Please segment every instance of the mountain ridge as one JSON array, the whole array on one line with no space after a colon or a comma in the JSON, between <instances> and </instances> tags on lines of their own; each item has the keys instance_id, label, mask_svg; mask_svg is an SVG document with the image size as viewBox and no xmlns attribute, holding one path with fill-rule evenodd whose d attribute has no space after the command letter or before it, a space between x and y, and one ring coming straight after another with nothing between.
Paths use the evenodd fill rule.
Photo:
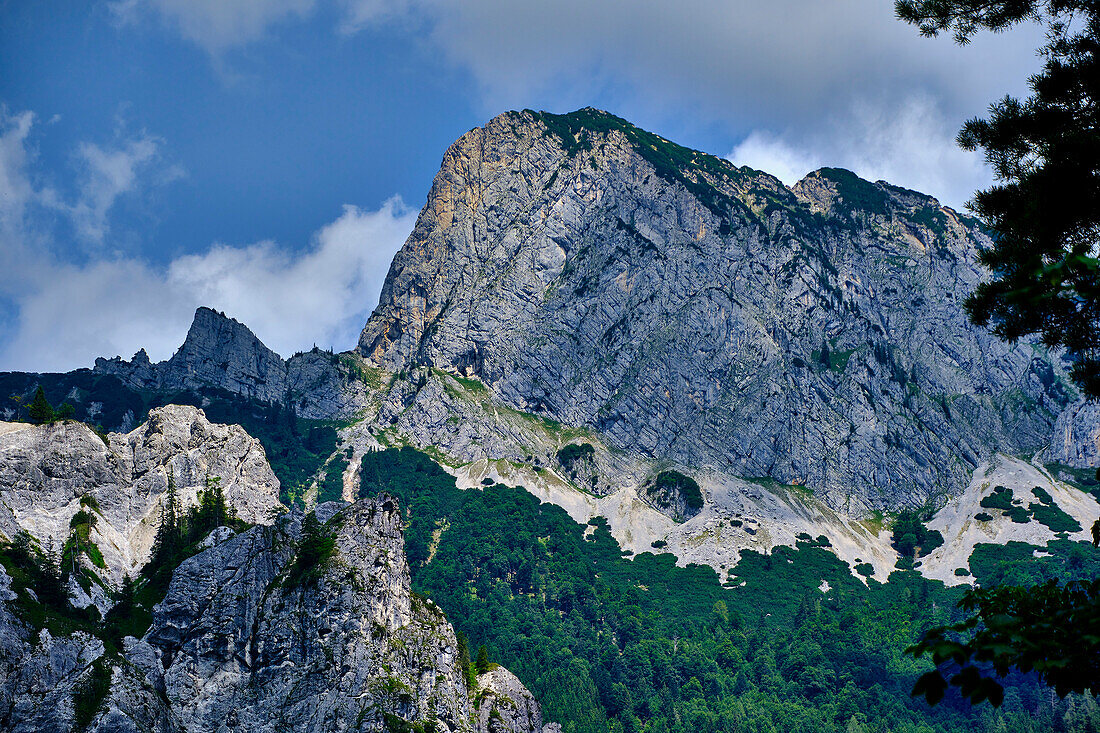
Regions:
<instances>
[{"instance_id":1,"label":"mountain ridge","mask_svg":"<svg viewBox=\"0 0 1100 733\"><path fill-rule=\"evenodd\" d=\"M926 503L939 488L957 491L991 450L1027 453L1047 441L1056 415L1074 397L1060 364L1035 345L1007 346L969 324L958 301L983 277L976 250L988 241L975 223L928 197L891 185L869 183L842 169L817 170L789 189L771 175L757 175L645 132L611 115L585 110L568 116L508 112L465 134L449 149L412 234L391 265L378 305L361 334L357 352L391 372L421 365L481 378L507 405L569 424L596 428L618 446L654 458L809 485L835 506L878 508Z\"/></svg>"}]
</instances>

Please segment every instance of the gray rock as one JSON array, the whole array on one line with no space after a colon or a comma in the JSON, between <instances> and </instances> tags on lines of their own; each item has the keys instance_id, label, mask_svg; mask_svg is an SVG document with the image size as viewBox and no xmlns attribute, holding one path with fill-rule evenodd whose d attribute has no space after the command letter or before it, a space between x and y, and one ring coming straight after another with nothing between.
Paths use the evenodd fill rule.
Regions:
<instances>
[{"instance_id":1,"label":"gray rock","mask_svg":"<svg viewBox=\"0 0 1100 733\"><path fill-rule=\"evenodd\" d=\"M333 503L321 505L329 517L322 531L333 538L334 554L300 582L294 580L297 548L304 516L296 510L272 526L257 526L237 534L215 531L209 547L178 566L145 639L125 638L121 658L106 656L102 641L81 632L57 639L44 630L37 634L17 619L10 608L10 579L0 574L0 728L17 731L68 731L74 726L75 701L98 667L111 675L109 691L93 715L89 731L167 731L290 730L321 733L336 730L384 731L405 724L433 721L439 731L557 731L554 726L543 727L539 705L516 678L501 667L479 679L481 705L476 711L458 664L455 633L438 606L412 594L403 544L403 519L395 498L385 494L341 508Z\"/></svg>"},{"instance_id":2,"label":"gray rock","mask_svg":"<svg viewBox=\"0 0 1100 733\"><path fill-rule=\"evenodd\" d=\"M126 385L135 389L168 392L184 390L198 392L210 388L223 390L262 402L291 405L301 417L321 419L353 416L363 400L366 388L349 364L354 364L355 356L337 355L317 349L294 355L286 361L267 347L244 325L220 312L202 306L197 311L183 345L169 360L152 365L143 349L130 360L97 358L93 372L117 376Z\"/></svg>"},{"instance_id":3,"label":"gray rock","mask_svg":"<svg viewBox=\"0 0 1100 733\"><path fill-rule=\"evenodd\" d=\"M279 484L268 463L262 445L240 427L210 423L201 410L193 407L170 405L152 410L146 423L128 434L109 434L107 443L82 423L63 422L48 426L6 423L0 434L0 532L9 540L20 530L27 530L45 548L50 541L58 548L68 536L71 517L83 508L97 517L90 536L102 553L106 567L101 574L108 583L117 586L124 574L132 574L148 560L170 476L174 476L182 509L194 506L209 477L219 479L228 503L243 520L253 523L270 522L269 514L279 509ZM106 597L89 599L105 610Z\"/></svg>"},{"instance_id":4,"label":"gray rock","mask_svg":"<svg viewBox=\"0 0 1100 733\"><path fill-rule=\"evenodd\" d=\"M561 729L556 723L544 726L540 707L531 694L513 673L502 667L496 667L477 676L477 733L557 733Z\"/></svg>"},{"instance_id":5,"label":"gray rock","mask_svg":"<svg viewBox=\"0 0 1100 733\"><path fill-rule=\"evenodd\" d=\"M1059 415L1055 424L1050 452L1051 460L1078 468L1100 468L1100 402L1092 401L1080 401L1073 404Z\"/></svg>"},{"instance_id":6,"label":"gray rock","mask_svg":"<svg viewBox=\"0 0 1100 733\"><path fill-rule=\"evenodd\" d=\"M929 197L833 169L818 171L790 189L771 176L673 145L605 113L587 109L566 117L510 112L465 135L449 149L413 233L393 261L377 308L363 330L357 350L391 372L426 365L482 379L506 405L565 423L597 429L620 448L660 460L807 485L833 505L854 512L922 503L939 491L961 489L978 462L995 450L1019 452L1046 444L1056 415L1074 398L1061 365L1031 343L1011 348L968 322L960 301L985 275L977 260L977 247L989 242L976 224Z\"/></svg>"}]
</instances>

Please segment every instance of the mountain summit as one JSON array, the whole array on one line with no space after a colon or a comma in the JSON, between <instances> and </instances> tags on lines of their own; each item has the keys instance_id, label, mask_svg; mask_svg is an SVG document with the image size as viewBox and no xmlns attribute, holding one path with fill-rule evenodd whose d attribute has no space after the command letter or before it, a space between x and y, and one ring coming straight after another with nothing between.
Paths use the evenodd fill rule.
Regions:
<instances>
[{"instance_id":1,"label":"mountain summit","mask_svg":"<svg viewBox=\"0 0 1100 733\"><path fill-rule=\"evenodd\" d=\"M837 506L859 511L922 503L939 490L962 488L975 466L993 451L1021 453L1048 443L1056 414L1074 397L1061 367L1036 345L1008 346L969 323L960 303L984 276L976 251L989 241L976 222L921 194L837 169L816 170L790 189L769 175L682 147L598 109L565 114L509 112L466 134L450 147L413 232L391 266L378 307L361 333L358 351L389 371L424 365L482 379L506 404L569 424L596 428L618 447L664 460L808 486Z\"/></svg>"}]
</instances>

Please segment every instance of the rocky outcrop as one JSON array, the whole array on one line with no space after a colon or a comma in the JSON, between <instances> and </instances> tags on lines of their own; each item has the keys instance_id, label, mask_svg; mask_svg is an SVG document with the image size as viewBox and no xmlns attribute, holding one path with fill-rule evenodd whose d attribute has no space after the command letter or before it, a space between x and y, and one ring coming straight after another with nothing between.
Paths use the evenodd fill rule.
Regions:
<instances>
[{"instance_id":1,"label":"rocky outcrop","mask_svg":"<svg viewBox=\"0 0 1100 733\"><path fill-rule=\"evenodd\" d=\"M1056 415L1073 397L1061 367L1036 346L1010 347L969 323L960 302L983 277L976 248L988 241L975 223L922 194L860 179L845 170L821 169L790 189L771 176L674 145L606 113L584 109L569 116L510 112L465 135L448 150L413 233L393 261L377 308L362 331L358 351L392 372L423 364L479 378L511 407L602 432L614 445L657 459L805 485L835 505L857 511L922 503L938 491L961 489L977 464L995 450L1019 452L1046 444Z\"/></svg>"},{"instance_id":2,"label":"rocky outcrop","mask_svg":"<svg viewBox=\"0 0 1100 733\"><path fill-rule=\"evenodd\" d=\"M0 568L0 720L5 730L70 731L76 720L78 700L94 675L110 678L109 687L99 700L81 703L91 731L301 731L306 732L415 730L538 733L561 730L543 723L539 706L519 680L501 667L478 679L478 690L469 690L458 664L458 647L454 631L438 606L412 593L403 544L403 517L393 496L383 495L342 508L330 502L315 509L320 535L331 543L331 553L309 555L303 548L305 517L297 510L270 526L256 526L237 534L224 526L206 540L207 549L180 564L143 640L127 638L120 652L108 652L102 641L81 631L58 639L45 630L33 631L11 612L11 583Z\"/></svg>"},{"instance_id":3,"label":"rocky outcrop","mask_svg":"<svg viewBox=\"0 0 1100 733\"><path fill-rule=\"evenodd\" d=\"M116 375L130 386L141 389L164 390L182 390L213 386L265 402L281 402L286 394L286 365L280 356L266 347L245 325L209 308L201 307L196 310L194 319L183 345L169 360L152 365L143 349L128 362L117 357L111 360L101 358L96 360L94 370L98 373Z\"/></svg>"},{"instance_id":4,"label":"rocky outcrop","mask_svg":"<svg viewBox=\"0 0 1100 733\"><path fill-rule=\"evenodd\" d=\"M226 540L181 565L145 639L164 662L162 682L171 707L187 731L213 731L225 726L247 730L385 730L393 715L407 722L436 721L441 730L471 730L469 698L456 664L457 648L453 631L437 607L410 594L408 568L403 551L402 518L394 499L385 496L356 504L336 514L324 527L335 541L335 555L310 579L295 581L290 574L302 515L291 517L270 528L256 528Z\"/></svg>"},{"instance_id":5,"label":"rocky outcrop","mask_svg":"<svg viewBox=\"0 0 1100 733\"><path fill-rule=\"evenodd\" d=\"M553 722L544 726L540 707L537 702L516 676L505 668L497 666L477 676L477 731L487 733L525 733L543 731L547 733L560 733L561 727Z\"/></svg>"},{"instance_id":6,"label":"rocky outcrop","mask_svg":"<svg viewBox=\"0 0 1100 733\"><path fill-rule=\"evenodd\" d=\"M90 537L104 557L103 579L116 585L124 574L133 574L149 557L170 475L174 478L182 508L196 505L198 492L206 488L208 479L218 479L229 504L243 520L253 523L269 522L271 513L279 509L279 484L268 463L262 445L240 427L209 423L202 411L193 407L170 405L152 410L146 423L127 434L107 434L106 441L82 423L62 422L46 426L6 422L0 432L0 534L9 541L19 530L27 530L44 548L51 542L58 548L69 534L71 518L81 509L95 514L96 520Z\"/></svg>"},{"instance_id":7,"label":"rocky outcrop","mask_svg":"<svg viewBox=\"0 0 1100 733\"><path fill-rule=\"evenodd\" d=\"M1092 401L1080 401L1072 405L1060 414L1055 424L1050 453L1050 460L1077 468L1100 468L1100 402Z\"/></svg>"},{"instance_id":8,"label":"rocky outcrop","mask_svg":"<svg viewBox=\"0 0 1100 733\"><path fill-rule=\"evenodd\" d=\"M337 355L317 349L295 355L286 361L263 344L248 327L223 313L202 306L197 311L183 345L170 359L152 365L144 350L140 350L131 360L98 358L95 363L94 373L118 377L129 388L162 392L221 390L261 402L292 405L301 417L323 419L353 415L362 400L363 387Z\"/></svg>"}]
</instances>

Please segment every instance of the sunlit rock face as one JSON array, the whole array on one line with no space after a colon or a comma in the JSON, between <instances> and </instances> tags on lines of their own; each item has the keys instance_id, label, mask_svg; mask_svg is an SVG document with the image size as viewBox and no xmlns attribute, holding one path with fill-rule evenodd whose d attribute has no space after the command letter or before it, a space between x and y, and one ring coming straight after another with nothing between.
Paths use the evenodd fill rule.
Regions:
<instances>
[{"instance_id":1,"label":"sunlit rock face","mask_svg":"<svg viewBox=\"0 0 1100 733\"><path fill-rule=\"evenodd\" d=\"M510 406L601 431L614 445L655 458L806 485L837 507L859 512L922 503L937 490L961 490L974 467L993 451L1024 452L1048 443L1056 414L1073 398L1061 366L1035 345L1008 346L969 323L960 302L984 276L976 251L989 241L975 222L916 192L859 179L847 171L823 168L789 189L774 177L677 146L601 111L585 110L562 116L526 112L505 114L463 136L448 150L415 229L391 266L378 307L362 331L358 351L392 372L423 364L478 377Z\"/></svg>"},{"instance_id":2,"label":"sunlit rock face","mask_svg":"<svg viewBox=\"0 0 1100 733\"><path fill-rule=\"evenodd\" d=\"M513 674L499 667L477 679L478 687L470 690L459 664L455 632L438 606L411 593L409 568L404 552L403 517L395 499L385 494L347 506L326 503L315 510L322 532L333 539L333 556L311 568L307 578L294 577L305 515L296 510L270 526L255 526L237 534L227 526L212 531L202 552L184 561L174 572L164 600L155 607L151 626L143 639L126 638L119 656L107 655L103 642L83 632L56 639L46 629L36 633L11 612L12 582L0 567L0 693L5 731L68 731L76 721L76 702L98 664L111 683L86 729L94 731L182 731L201 733L230 730L327 732L342 730L381 731L416 727L439 731L553 733L561 728L543 723L540 706Z\"/></svg>"},{"instance_id":3,"label":"sunlit rock face","mask_svg":"<svg viewBox=\"0 0 1100 733\"><path fill-rule=\"evenodd\" d=\"M181 508L186 510L197 503L198 493L206 488L208 480L217 479L229 505L245 522L265 523L279 506L279 483L268 462L262 444L239 426L212 424L199 409L190 406L170 405L151 410L146 422L127 434L110 433L103 439L84 424L68 421L46 426L4 422L0 437L0 532L7 541L26 529L44 549L51 543L58 549L69 535L71 518L82 509L96 516L90 537L102 554L104 568L90 568L115 587L125 574L134 575L149 558L170 476L175 483Z\"/></svg>"}]
</instances>

